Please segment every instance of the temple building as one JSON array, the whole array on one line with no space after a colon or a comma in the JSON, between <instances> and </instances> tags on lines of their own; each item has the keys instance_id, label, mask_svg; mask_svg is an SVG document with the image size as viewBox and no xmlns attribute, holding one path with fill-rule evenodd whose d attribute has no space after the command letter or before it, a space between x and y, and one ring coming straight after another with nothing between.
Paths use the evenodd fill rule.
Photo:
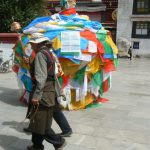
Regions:
<instances>
[{"instance_id":1,"label":"temple building","mask_svg":"<svg viewBox=\"0 0 150 150\"><path fill-rule=\"evenodd\" d=\"M77 4L76 5L77 13L79 13L81 15L88 15L90 19L90 20L94 21L98 21L102 23L102 24L106 29L110 30L114 41L116 40L116 30L117 14L118 0L76 0ZM59 12L61 10L60 1L61 0L49 0L48 3L48 8L52 14Z\"/></svg>"},{"instance_id":2,"label":"temple building","mask_svg":"<svg viewBox=\"0 0 150 150\"><path fill-rule=\"evenodd\" d=\"M88 15L91 21L97 21L101 22L104 27L110 31L111 31L112 37L115 42L116 40L116 30L117 18L117 14L118 0L76 0L77 3L76 4L77 13L78 13L81 15ZM15 43L18 38L18 34L16 33L0 33L0 41L3 43ZM60 1L61 0L48 0L48 7L47 7L50 12L50 14L53 14L58 12L61 10Z\"/></svg>"}]
</instances>

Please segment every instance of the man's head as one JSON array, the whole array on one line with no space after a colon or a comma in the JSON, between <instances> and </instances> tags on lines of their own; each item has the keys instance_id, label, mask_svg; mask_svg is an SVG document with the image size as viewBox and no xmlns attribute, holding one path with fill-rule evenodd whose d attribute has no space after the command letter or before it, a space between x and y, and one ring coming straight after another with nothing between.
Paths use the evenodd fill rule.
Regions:
<instances>
[{"instance_id":1,"label":"man's head","mask_svg":"<svg viewBox=\"0 0 150 150\"><path fill-rule=\"evenodd\" d=\"M47 44L50 44L51 46L52 42L48 39L50 38L44 37L45 36L41 33L33 33L31 36L29 43L31 44L31 48L36 51L38 51L38 49L39 47L44 45L47 46Z\"/></svg>"},{"instance_id":2,"label":"man's head","mask_svg":"<svg viewBox=\"0 0 150 150\"><path fill-rule=\"evenodd\" d=\"M21 30L21 26L19 22L13 22L11 25L11 31L15 32L19 32L17 31Z\"/></svg>"}]
</instances>

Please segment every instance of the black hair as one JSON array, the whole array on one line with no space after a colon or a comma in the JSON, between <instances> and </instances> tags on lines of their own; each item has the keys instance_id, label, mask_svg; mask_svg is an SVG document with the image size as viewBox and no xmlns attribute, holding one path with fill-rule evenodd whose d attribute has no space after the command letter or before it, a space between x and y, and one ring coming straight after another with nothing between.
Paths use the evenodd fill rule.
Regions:
<instances>
[{"instance_id":1,"label":"black hair","mask_svg":"<svg viewBox=\"0 0 150 150\"><path fill-rule=\"evenodd\" d=\"M40 48L41 47L45 46L50 49L52 47L52 43L49 41L44 41L40 43L39 44Z\"/></svg>"}]
</instances>

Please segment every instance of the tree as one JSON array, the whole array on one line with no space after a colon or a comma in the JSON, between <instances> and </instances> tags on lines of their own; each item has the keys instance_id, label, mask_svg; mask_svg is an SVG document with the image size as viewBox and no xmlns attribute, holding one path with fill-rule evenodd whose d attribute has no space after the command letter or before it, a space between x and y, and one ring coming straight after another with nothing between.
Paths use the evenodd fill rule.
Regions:
<instances>
[{"instance_id":1,"label":"tree","mask_svg":"<svg viewBox=\"0 0 150 150\"><path fill-rule=\"evenodd\" d=\"M16 21L20 23L22 27L24 27L34 19L37 17L45 15L46 10L47 6L47 0L0 0L0 32L2 33L7 32L11 32L10 30L10 26L12 22Z\"/></svg>"}]
</instances>

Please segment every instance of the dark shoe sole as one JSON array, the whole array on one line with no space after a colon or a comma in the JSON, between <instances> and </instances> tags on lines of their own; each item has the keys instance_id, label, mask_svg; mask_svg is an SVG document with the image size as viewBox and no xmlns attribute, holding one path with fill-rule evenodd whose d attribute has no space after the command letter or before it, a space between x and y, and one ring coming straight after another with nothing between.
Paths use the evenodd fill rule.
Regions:
<instances>
[{"instance_id":1,"label":"dark shoe sole","mask_svg":"<svg viewBox=\"0 0 150 150\"><path fill-rule=\"evenodd\" d=\"M64 133L58 134L62 137L70 137L72 135L72 131L67 132L69 133Z\"/></svg>"},{"instance_id":2,"label":"dark shoe sole","mask_svg":"<svg viewBox=\"0 0 150 150\"><path fill-rule=\"evenodd\" d=\"M61 147L57 148L54 149L56 150L63 150L63 149L67 144L66 140L62 145Z\"/></svg>"}]
</instances>

